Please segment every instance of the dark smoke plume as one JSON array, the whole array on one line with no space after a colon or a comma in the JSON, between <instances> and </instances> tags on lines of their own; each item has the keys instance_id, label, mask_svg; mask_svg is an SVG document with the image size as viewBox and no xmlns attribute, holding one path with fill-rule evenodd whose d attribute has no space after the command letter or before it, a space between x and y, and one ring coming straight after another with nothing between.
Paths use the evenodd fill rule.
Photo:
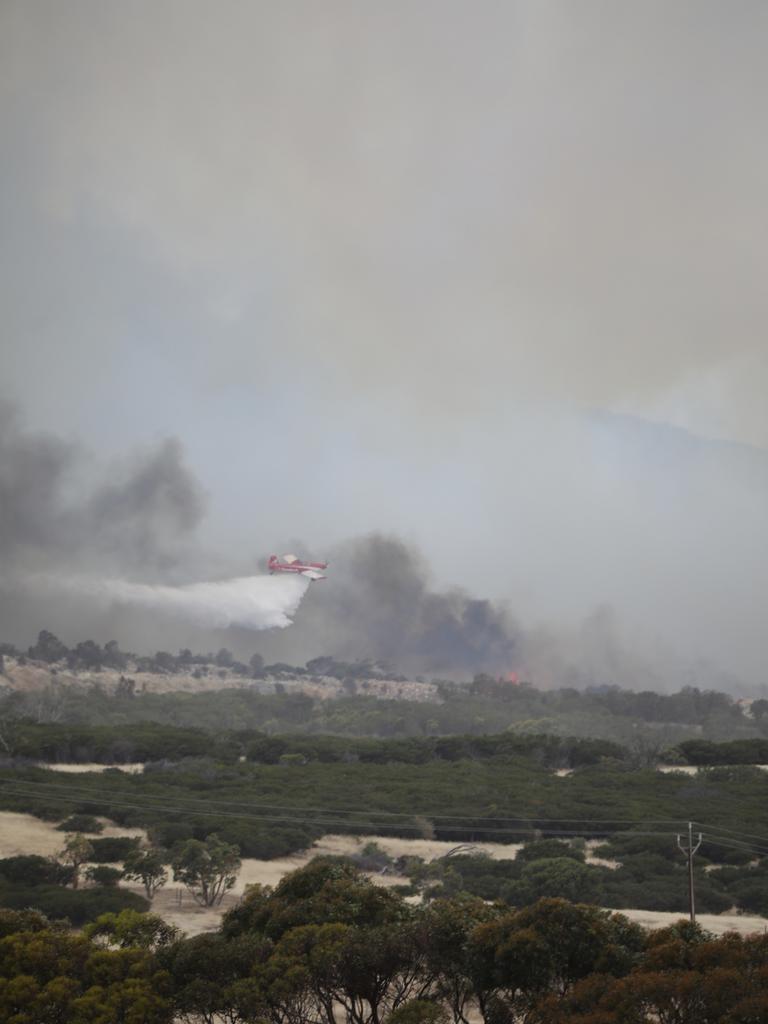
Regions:
<instances>
[{"instance_id":1,"label":"dark smoke plume","mask_svg":"<svg viewBox=\"0 0 768 1024\"><path fill-rule=\"evenodd\" d=\"M84 453L76 446L46 434L31 434L22 429L13 409L6 405L0 406L0 563L6 572L31 572L84 564L129 573L166 569L181 560L183 543L202 519L204 504L201 487L183 463L180 443L172 438L110 471L107 478L83 492Z\"/></svg>"},{"instance_id":2,"label":"dark smoke plume","mask_svg":"<svg viewBox=\"0 0 768 1024\"><path fill-rule=\"evenodd\" d=\"M143 653L185 647L208 651L225 645L243 659L258 649L268 660L300 664L325 653L344 660L377 659L405 672L468 678L478 672L500 673L514 670L542 686L613 684L642 688L675 689L686 683L707 684L688 665L665 654L662 666L635 656L622 645L618 625L607 609L595 614L575 633L520 627L503 604L471 597L461 590L436 591L430 585L428 568L418 553L396 537L376 534L356 539L331 552L329 580L312 585L290 629L255 633L253 624L288 625L302 594L297 593L270 618L258 602L255 613L244 614L239 588L258 598L248 578L201 584L195 581L253 572L253 566L204 560L195 544L195 530L204 513L203 490L183 462L180 444L171 439L108 470L88 488L83 482L91 463L82 449L53 436L25 432L11 407L0 405L0 639L26 646L45 627L69 641L117 639L121 645ZM194 620L174 613L182 603L205 609ZM103 583L94 588L81 586L82 575ZM298 545L297 550L310 554L311 546ZM45 586L46 575L59 581Z\"/></svg>"},{"instance_id":3,"label":"dark smoke plume","mask_svg":"<svg viewBox=\"0 0 768 1024\"><path fill-rule=\"evenodd\" d=\"M187 626L183 634L172 616L160 622L133 606L95 614L93 600L78 599L77 578L84 574L137 580L141 584L186 581L199 557L191 544L204 510L202 490L183 462L180 444L172 439L124 463L84 492L81 477L87 456L78 447L51 436L24 432L11 408L2 407L0 421L0 564L4 570L0 593L0 623L4 639L24 642L42 628L55 628L80 637L93 630L119 631L119 640L141 648L195 644ZM332 554L332 575L300 608L295 626L283 636L259 637L259 646L294 664L326 652L343 658L372 658L389 661L407 671L458 674L515 667L519 631L505 609L457 590L439 593L429 588L427 567L416 552L394 537L374 535L353 541ZM63 601L60 585L29 591L24 581L39 574L76 579ZM234 631L226 643L249 654L255 640L248 631ZM198 646L211 642L211 632L199 626Z\"/></svg>"},{"instance_id":4,"label":"dark smoke plume","mask_svg":"<svg viewBox=\"0 0 768 1024\"><path fill-rule=\"evenodd\" d=\"M51 436L26 434L19 429L13 408L0 403L0 565L7 569L10 564L20 563L36 553L47 554L68 546L71 532L71 520L61 501L60 492L63 481L76 459L76 452L73 446Z\"/></svg>"},{"instance_id":5,"label":"dark smoke plume","mask_svg":"<svg viewBox=\"0 0 768 1024\"><path fill-rule=\"evenodd\" d=\"M471 674L480 671L497 671L514 668L518 659L519 629L505 608L489 601L473 598L458 589L439 593L429 588L429 571L417 552L395 537L376 534L351 541L331 554L329 583L315 585L320 591L302 605L290 634L274 639L287 659L290 648L309 654L328 653L348 659L374 657L415 672Z\"/></svg>"},{"instance_id":6,"label":"dark smoke plume","mask_svg":"<svg viewBox=\"0 0 768 1024\"><path fill-rule=\"evenodd\" d=\"M86 482L93 463L80 447L50 435L24 431L12 406L0 406L0 639L25 644L42 628L54 628L71 637L133 624L137 618L116 620L109 609L80 601L72 592L65 595L47 580L65 581L77 575L108 576L152 580L182 571L190 550L191 537L204 512L202 488L184 464L180 444L171 439L104 471L90 485Z\"/></svg>"}]
</instances>

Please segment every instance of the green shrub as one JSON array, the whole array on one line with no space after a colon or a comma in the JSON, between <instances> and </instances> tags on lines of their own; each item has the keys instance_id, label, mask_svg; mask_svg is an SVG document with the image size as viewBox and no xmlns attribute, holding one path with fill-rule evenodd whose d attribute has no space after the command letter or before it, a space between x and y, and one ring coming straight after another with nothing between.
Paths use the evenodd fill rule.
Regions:
<instances>
[{"instance_id":1,"label":"green shrub","mask_svg":"<svg viewBox=\"0 0 768 1024\"><path fill-rule=\"evenodd\" d=\"M138 848L139 842L138 838L124 837L109 837L91 840L93 851L91 860L97 863L104 863L121 862Z\"/></svg>"},{"instance_id":2,"label":"green shrub","mask_svg":"<svg viewBox=\"0 0 768 1024\"><path fill-rule=\"evenodd\" d=\"M104 827L103 823L93 816L88 814L73 814L66 819L57 826L57 830L65 832L94 834L102 832Z\"/></svg>"},{"instance_id":3,"label":"green shrub","mask_svg":"<svg viewBox=\"0 0 768 1024\"><path fill-rule=\"evenodd\" d=\"M55 885L66 885L71 881L73 874L72 868L38 855L19 855L13 857L0 860L0 877L10 883L22 886Z\"/></svg>"},{"instance_id":4,"label":"green shrub","mask_svg":"<svg viewBox=\"0 0 768 1024\"><path fill-rule=\"evenodd\" d=\"M97 885L105 887L112 887L116 886L123 875L122 871L107 865L99 864L88 868L86 872L86 878Z\"/></svg>"},{"instance_id":5,"label":"green shrub","mask_svg":"<svg viewBox=\"0 0 768 1024\"><path fill-rule=\"evenodd\" d=\"M581 863L569 857L556 858L531 861L523 867L519 880L509 882L502 891L505 899L514 905L519 906L530 904L542 898L560 898L575 902L592 903L599 902L602 896L601 869Z\"/></svg>"},{"instance_id":6,"label":"green shrub","mask_svg":"<svg viewBox=\"0 0 768 1024\"><path fill-rule=\"evenodd\" d=\"M94 888L74 890L56 886L21 887L14 885L0 886L0 905L15 910L36 909L51 919L66 919L76 926L80 926L106 913L118 913L126 908L144 912L150 907L148 901L134 892L117 888Z\"/></svg>"},{"instance_id":7,"label":"green shrub","mask_svg":"<svg viewBox=\"0 0 768 1024\"><path fill-rule=\"evenodd\" d=\"M194 837L194 831L191 825L186 822L168 821L152 825L147 832L152 845L168 850L175 845L183 842Z\"/></svg>"},{"instance_id":8,"label":"green shrub","mask_svg":"<svg viewBox=\"0 0 768 1024\"><path fill-rule=\"evenodd\" d=\"M552 838L539 840L526 843L519 851L516 858L518 862L527 863L532 861L564 857L583 862L585 858L584 851L575 848L566 841Z\"/></svg>"}]
</instances>

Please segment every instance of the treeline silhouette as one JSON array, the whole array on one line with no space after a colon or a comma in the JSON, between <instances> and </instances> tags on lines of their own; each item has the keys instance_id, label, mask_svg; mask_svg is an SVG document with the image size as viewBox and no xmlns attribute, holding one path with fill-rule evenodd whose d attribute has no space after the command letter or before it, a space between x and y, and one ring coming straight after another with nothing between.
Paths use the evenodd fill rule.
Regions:
<instances>
[{"instance_id":1,"label":"treeline silhouette","mask_svg":"<svg viewBox=\"0 0 768 1024\"><path fill-rule=\"evenodd\" d=\"M697 726L708 735L718 732L768 737L768 699L752 700L747 710L739 701L725 693L685 685L677 693L663 694L650 690L636 692L622 688L618 678L613 686L540 690L526 683L514 683L482 673L464 683L433 679L442 703L476 701L473 718L480 718L487 707L514 709L519 717L534 720L551 717L588 716L660 726ZM70 648L50 631L41 630L36 643L23 652L10 643L0 643L0 660L5 656L92 673L105 669L165 675L179 673L202 676L217 670L247 679L278 681L330 678L345 682L347 696L365 696L364 683L368 680L407 681L390 665L365 659L352 662L340 661L330 656L315 657L302 666L283 663L267 665L257 652L246 663L238 660L226 648L203 654L182 648L176 655L162 650L149 657L122 651L114 639L101 646L89 638ZM116 695L125 700L137 696L133 687L125 684ZM143 693L142 700L161 695ZM155 709L146 708L151 717Z\"/></svg>"},{"instance_id":2,"label":"treeline silhouette","mask_svg":"<svg viewBox=\"0 0 768 1024\"><path fill-rule=\"evenodd\" d=\"M756 738L722 742L699 740L684 741L666 750L659 745L651 749L604 740L547 734L509 732L383 739L316 734L269 735L256 729L216 729L188 728L151 722L117 725L80 725L32 722L25 718L7 716L0 727L0 758L57 763L97 763L111 765L138 762L177 761L205 756L226 764L243 760L259 764L304 763L423 764L436 761L485 760L500 757L524 757L541 766L558 771L614 762L629 767L644 767L660 762L703 767L768 764L768 739ZM18 713L24 709L21 701L7 700L0 708ZM297 703L307 704L301 695L294 695Z\"/></svg>"},{"instance_id":3,"label":"treeline silhouette","mask_svg":"<svg viewBox=\"0 0 768 1024\"><path fill-rule=\"evenodd\" d=\"M228 648L221 648L216 652L194 653L186 647L175 654L161 650L150 656L122 651L116 640L110 640L102 646L90 639L79 642L70 648L49 630L41 630L35 643L24 651L7 642L0 643L0 658L8 656L26 663L27 659L51 665L65 666L72 671L130 670L158 674L190 673L202 676L202 670L212 667L229 671L246 678L262 679L268 676L298 678L309 676L350 680L384 678L404 682L406 677L396 674L387 664L366 659L350 662L341 661L329 656L314 657L303 666L280 663L266 665L261 655L254 652L247 663L237 660Z\"/></svg>"}]
</instances>

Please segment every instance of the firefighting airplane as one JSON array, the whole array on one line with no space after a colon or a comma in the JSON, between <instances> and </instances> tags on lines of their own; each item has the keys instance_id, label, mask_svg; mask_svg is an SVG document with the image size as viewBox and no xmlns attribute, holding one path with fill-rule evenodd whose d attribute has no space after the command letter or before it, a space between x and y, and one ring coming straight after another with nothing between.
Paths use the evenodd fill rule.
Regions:
<instances>
[{"instance_id":1,"label":"firefighting airplane","mask_svg":"<svg viewBox=\"0 0 768 1024\"><path fill-rule=\"evenodd\" d=\"M312 581L328 578L319 571L327 568L328 563L303 562L294 554L285 554L282 561L275 555L270 556L268 563L269 574L280 573L291 573L300 574Z\"/></svg>"}]
</instances>

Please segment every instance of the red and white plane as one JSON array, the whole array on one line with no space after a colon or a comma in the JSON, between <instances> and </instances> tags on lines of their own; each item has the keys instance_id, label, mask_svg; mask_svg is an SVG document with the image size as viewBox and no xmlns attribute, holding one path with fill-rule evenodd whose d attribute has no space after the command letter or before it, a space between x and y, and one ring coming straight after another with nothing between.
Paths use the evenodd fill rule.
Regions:
<instances>
[{"instance_id":1,"label":"red and white plane","mask_svg":"<svg viewBox=\"0 0 768 1024\"><path fill-rule=\"evenodd\" d=\"M313 581L328 578L319 571L327 568L328 562L304 562L295 555L291 554L282 555L282 561L275 555L270 556L268 563L269 574L280 573L291 573L300 574Z\"/></svg>"}]
</instances>

